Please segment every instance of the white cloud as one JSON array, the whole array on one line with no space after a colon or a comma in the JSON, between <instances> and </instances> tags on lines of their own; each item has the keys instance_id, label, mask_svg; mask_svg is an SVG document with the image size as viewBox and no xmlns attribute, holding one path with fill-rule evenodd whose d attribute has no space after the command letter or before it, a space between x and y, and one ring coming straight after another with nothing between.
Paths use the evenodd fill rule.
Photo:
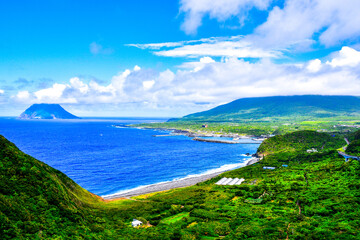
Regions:
<instances>
[{"instance_id":1,"label":"white cloud","mask_svg":"<svg viewBox=\"0 0 360 240\"><path fill-rule=\"evenodd\" d=\"M154 80L151 80L147 81L143 81L143 83L142 83L145 90L148 90L152 88L155 83L155 81Z\"/></svg>"},{"instance_id":2,"label":"white cloud","mask_svg":"<svg viewBox=\"0 0 360 240\"><path fill-rule=\"evenodd\" d=\"M181 41L179 42L171 42L159 43L141 44L126 44L126 46L130 46L135 47L142 49L152 49L157 50L166 47L166 48L173 47L177 47L181 46L185 43L186 43L185 41Z\"/></svg>"},{"instance_id":3,"label":"white cloud","mask_svg":"<svg viewBox=\"0 0 360 240\"><path fill-rule=\"evenodd\" d=\"M89 90L89 86L81 81L80 80L78 77L75 77L70 79L70 83L73 88L78 89L81 93L86 94Z\"/></svg>"},{"instance_id":4,"label":"white cloud","mask_svg":"<svg viewBox=\"0 0 360 240\"><path fill-rule=\"evenodd\" d=\"M91 53L95 55L102 54L109 54L113 53L113 49L109 48L105 48L101 45L95 42L93 42L89 45L90 51Z\"/></svg>"},{"instance_id":5,"label":"white cloud","mask_svg":"<svg viewBox=\"0 0 360 240\"><path fill-rule=\"evenodd\" d=\"M203 63L212 63L216 61L210 57L202 57L201 59L200 57L200 62Z\"/></svg>"},{"instance_id":6,"label":"white cloud","mask_svg":"<svg viewBox=\"0 0 360 240\"><path fill-rule=\"evenodd\" d=\"M43 89L35 92L34 93L35 98L41 102L56 102L63 94L63 93L67 86L63 84L60 84L56 83L50 88ZM69 101L72 102L74 101Z\"/></svg>"},{"instance_id":7,"label":"white cloud","mask_svg":"<svg viewBox=\"0 0 360 240\"><path fill-rule=\"evenodd\" d=\"M137 47L141 49L150 49L155 50L153 53L158 56L173 57L200 57L204 56L221 57L255 58L274 57L278 57L282 55L281 51L273 50L266 50L259 47L255 47L251 42L243 40L243 36L233 36L231 37L226 37L208 38L197 40L189 41L175 42L172 46L168 43L164 43L167 45L167 49L154 48L150 47L155 44L129 44L126 46L132 46Z\"/></svg>"},{"instance_id":8,"label":"white cloud","mask_svg":"<svg viewBox=\"0 0 360 240\"><path fill-rule=\"evenodd\" d=\"M30 93L27 91L19 91L16 96L16 98L20 101L27 101L30 97Z\"/></svg>"},{"instance_id":9,"label":"white cloud","mask_svg":"<svg viewBox=\"0 0 360 240\"><path fill-rule=\"evenodd\" d=\"M264 10L268 8L269 4L272 0L224 0L220 1L208 0L181 0L180 5L180 11L185 13L185 19L182 25L182 29L188 34L192 34L196 33L198 27L202 26L202 17L208 16L219 21L224 21L229 18L235 16L239 16L239 22L243 24L245 14L254 7L259 9Z\"/></svg>"},{"instance_id":10,"label":"white cloud","mask_svg":"<svg viewBox=\"0 0 360 240\"><path fill-rule=\"evenodd\" d=\"M4 94L5 91L1 89L0 90L0 94Z\"/></svg>"},{"instance_id":11,"label":"white cloud","mask_svg":"<svg viewBox=\"0 0 360 240\"><path fill-rule=\"evenodd\" d=\"M336 55L336 56L330 61L325 62L333 67L344 66L349 66L353 67L357 66L360 62L360 52L359 52L352 48L348 47L343 47Z\"/></svg>"},{"instance_id":12,"label":"white cloud","mask_svg":"<svg viewBox=\"0 0 360 240\"><path fill-rule=\"evenodd\" d=\"M143 69L136 67L132 70L127 69L113 77L110 83L102 85L94 81L86 83L79 78L71 78L68 84L55 84L50 88L31 93L24 91L17 93L17 99L28 103L41 101L63 103L90 104L109 104L109 106L125 106L129 109L138 109L138 111L167 111L169 115L179 115L207 109L221 103L244 97L304 94L351 95L360 95L360 76L357 64L338 64L334 68L330 63L336 63L339 58L343 57L344 51L342 50L330 55L329 65L323 64L319 58L300 64L277 64L268 59L263 59L256 62L249 62L242 59L230 58L219 62L209 57L204 57L199 60L183 64L179 70L175 72L168 70L160 72L150 69ZM352 56L360 53L353 49L348 49Z\"/></svg>"},{"instance_id":13,"label":"white cloud","mask_svg":"<svg viewBox=\"0 0 360 240\"><path fill-rule=\"evenodd\" d=\"M202 19L207 16L222 22L235 16L241 18L245 17L248 10L252 8L256 8L260 10L267 10L271 1L275 6L269 11L268 16L265 22L255 28L254 33L246 36L245 40L251 42L254 47L269 48L275 49L284 48L290 48L298 50L305 50L312 46L314 42L319 42L327 47L332 46L337 46L344 42L350 42L357 39L360 35L360 16L359 12L360 6L360 1L348 0L339 1L337 0L285 0L283 7L275 1L226 0L220 1L206 0L182 0L180 10L185 13L185 17L183 25L183 30L188 34L196 32L197 28L201 25Z\"/></svg>"},{"instance_id":14,"label":"white cloud","mask_svg":"<svg viewBox=\"0 0 360 240\"><path fill-rule=\"evenodd\" d=\"M194 72L200 71L202 69L208 64L215 63L215 60L210 57L203 57L198 61L188 62L184 63L177 67L185 69L187 69Z\"/></svg>"},{"instance_id":15,"label":"white cloud","mask_svg":"<svg viewBox=\"0 0 360 240\"><path fill-rule=\"evenodd\" d=\"M307 68L308 71L313 72L317 72L321 69L322 65L322 64L321 60L317 59L309 61L309 63L308 63L306 68Z\"/></svg>"},{"instance_id":16,"label":"white cloud","mask_svg":"<svg viewBox=\"0 0 360 240\"><path fill-rule=\"evenodd\" d=\"M344 41L360 36L360 25L356 23L360 22L359 7L360 9L360 1L344 0L345 1L329 0L311 0L307 1L299 0L285 0L284 8L274 7L270 12L266 22L258 27L253 35L248 38L264 46L279 47L288 47L294 45L298 45L301 47L311 45L313 42L318 41L326 46L334 46Z\"/></svg>"}]
</instances>

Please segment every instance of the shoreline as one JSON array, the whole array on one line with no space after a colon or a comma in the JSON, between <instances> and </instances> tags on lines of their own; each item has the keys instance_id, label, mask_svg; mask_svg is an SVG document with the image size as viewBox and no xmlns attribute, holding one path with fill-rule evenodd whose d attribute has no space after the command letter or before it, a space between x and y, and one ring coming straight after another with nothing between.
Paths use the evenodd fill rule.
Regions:
<instances>
[{"instance_id":1,"label":"shoreline","mask_svg":"<svg viewBox=\"0 0 360 240\"><path fill-rule=\"evenodd\" d=\"M256 138L256 136L252 135L244 135L236 133L220 133L222 134L211 132L205 131L195 132L189 129L185 130L174 128L148 127L147 125L146 127L129 125L125 125L125 127L140 129L145 130L146 130L170 131L170 134L162 135L154 135L155 137L162 136L175 136L180 135L194 138L199 137L218 137L222 138L223 137L232 138L236 138L249 139Z\"/></svg>"},{"instance_id":2,"label":"shoreline","mask_svg":"<svg viewBox=\"0 0 360 240\"><path fill-rule=\"evenodd\" d=\"M208 180L217 176L225 172L233 170L238 168L234 168L232 169L224 170L216 172L211 173L192 176L176 180L148 185L143 186L128 190L125 190L121 192L109 195L103 196L101 197L106 201L117 200L141 195L169 190L191 186L204 181ZM243 166L237 167L240 168L245 167L255 163L260 160L256 158L250 158L249 160L245 161Z\"/></svg>"}]
</instances>

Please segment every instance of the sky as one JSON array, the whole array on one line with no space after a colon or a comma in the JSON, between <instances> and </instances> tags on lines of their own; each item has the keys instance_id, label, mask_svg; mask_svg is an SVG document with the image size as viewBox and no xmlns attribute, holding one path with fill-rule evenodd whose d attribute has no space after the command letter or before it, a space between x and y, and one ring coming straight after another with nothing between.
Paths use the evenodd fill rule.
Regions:
<instances>
[{"instance_id":1,"label":"sky","mask_svg":"<svg viewBox=\"0 0 360 240\"><path fill-rule=\"evenodd\" d=\"M75 115L81 116L146 117L177 117L211 108L240 98L285 95L319 94L326 95L360 95L360 1L346 0L155 0L110 1L80 0L74 1L66 0L0 1L0 116L17 116L33 103L58 103Z\"/></svg>"}]
</instances>

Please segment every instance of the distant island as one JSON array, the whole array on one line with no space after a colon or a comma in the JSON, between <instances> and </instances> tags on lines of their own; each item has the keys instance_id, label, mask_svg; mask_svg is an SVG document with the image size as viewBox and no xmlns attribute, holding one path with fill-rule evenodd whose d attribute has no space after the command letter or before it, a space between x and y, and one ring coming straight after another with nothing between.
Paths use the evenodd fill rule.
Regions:
<instances>
[{"instance_id":1,"label":"distant island","mask_svg":"<svg viewBox=\"0 0 360 240\"><path fill-rule=\"evenodd\" d=\"M34 104L32 105L22 113L19 117L21 119L80 119L80 118L68 112L58 104L46 104L42 103L44 104Z\"/></svg>"}]
</instances>

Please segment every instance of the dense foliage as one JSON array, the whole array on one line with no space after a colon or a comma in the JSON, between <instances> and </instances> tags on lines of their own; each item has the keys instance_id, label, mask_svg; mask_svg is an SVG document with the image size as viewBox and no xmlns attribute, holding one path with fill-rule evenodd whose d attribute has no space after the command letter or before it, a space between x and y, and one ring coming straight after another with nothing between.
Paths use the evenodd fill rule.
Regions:
<instances>
[{"instance_id":1,"label":"dense foliage","mask_svg":"<svg viewBox=\"0 0 360 240\"><path fill-rule=\"evenodd\" d=\"M349 134L348 135L347 137L349 141L360 140L360 130L358 130Z\"/></svg>"},{"instance_id":2,"label":"dense foliage","mask_svg":"<svg viewBox=\"0 0 360 240\"><path fill-rule=\"evenodd\" d=\"M285 152L302 151L311 150L322 151L325 149L333 148L334 149L339 148L345 144L345 142L342 135L331 135L326 133L322 133L314 131L298 131L290 133L283 135L278 135L265 140L258 149L258 154L268 154L280 152Z\"/></svg>"},{"instance_id":3,"label":"dense foliage","mask_svg":"<svg viewBox=\"0 0 360 240\"><path fill-rule=\"evenodd\" d=\"M360 156L360 140L355 140L353 141L348 145L346 149L346 153L351 155Z\"/></svg>"},{"instance_id":4,"label":"dense foliage","mask_svg":"<svg viewBox=\"0 0 360 240\"><path fill-rule=\"evenodd\" d=\"M281 139L285 141L294 137L295 147L303 150L302 143L315 146L324 146L321 152L309 154L303 151L293 151L289 144L289 151L284 151L278 141L271 147L272 153L256 164L224 173L218 177L191 187L140 196L124 200L105 202L83 189L63 174L23 153L1 136L0 142L0 234L3 239L17 238L60 239L70 238L75 239L358 239L360 222L360 163L356 160L346 161L333 150L337 147L336 138L304 131ZM245 178L245 182L238 186L221 186L213 184L222 177L234 177ZM133 228L129 225L133 217L148 223L147 227ZM274 170L263 169L264 166L274 166ZM333 142L324 145L324 138ZM302 141L296 141L296 137L302 137Z\"/></svg>"}]
</instances>

